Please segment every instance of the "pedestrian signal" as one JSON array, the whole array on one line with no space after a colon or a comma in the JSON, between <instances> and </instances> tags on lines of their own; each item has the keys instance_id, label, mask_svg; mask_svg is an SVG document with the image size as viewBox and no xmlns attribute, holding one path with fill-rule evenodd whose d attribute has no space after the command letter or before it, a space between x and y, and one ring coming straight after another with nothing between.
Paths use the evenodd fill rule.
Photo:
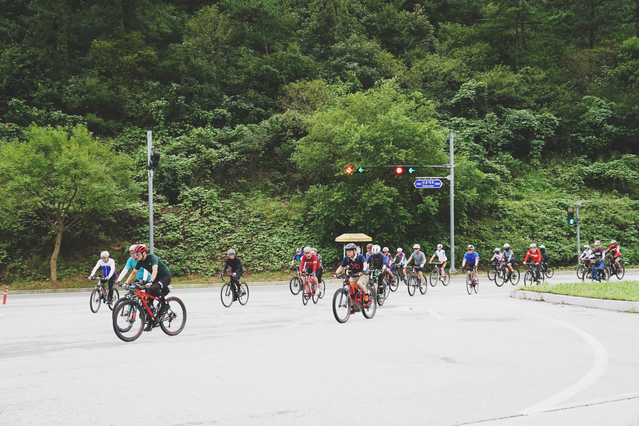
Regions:
<instances>
[{"instance_id":1,"label":"pedestrian signal","mask_svg":"<svg viewBox=\"0 0 639 426\"><path fill-rule=\"evenodd\" d=\"M347 166L345 169L345 173L348 175L352 175L354 171L354 168L351 166Z\"/></svg>"}]
</instances>

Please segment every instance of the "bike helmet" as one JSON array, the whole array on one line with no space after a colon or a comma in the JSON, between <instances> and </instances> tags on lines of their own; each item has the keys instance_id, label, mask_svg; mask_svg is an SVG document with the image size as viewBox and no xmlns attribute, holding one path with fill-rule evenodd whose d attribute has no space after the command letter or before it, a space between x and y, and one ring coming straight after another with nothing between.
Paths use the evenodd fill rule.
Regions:
<instances>
[{"instance_id":1,"label":"bike helmet","mask_svg":"<svg viewBox=\"0 0 639 426\"><path fill-rule=\"evenodd\" d=\"M303 253L310 253L311 251L311 247L307 246L306 246L303 251L305 252Z\"/></svg>"},{"instance_id":2,"label":"bike helmet","mask_svg":"<svg viewBox=\"0 0 639 426\"><path fill-rule=\"evenodd\" d=\"M384 247L382 250L382 252L386 253L389 252L389 248L388 247Z\"/></svg>"},{"instance_id":3,"label":"bike helmet","mask_svg":"<svg viewBox=\"0 0 639 426\"><path fill-rule=\"evenodd\" d=\"M345 246L345 250L356 250L357 248L355 244L353 243L349 243Z\"/></svg>"},{"instance_id":4,"label":"bike helmet","mask_svg":"<svg viewBox=\"0 0 639 426\"><path fill-rule=\"evenodd\" d=\"M134 252L137 245L135 244L134 244L130 246L129 250L130 252Z\"/></svg>"},{"instance_id":5,"label":"bike helmet","mask_svg":"<svg viewBox=\"0 0 639 426\"><path fill-rule=\"evenodd\" d=\"M374 255L378 255L381 251L381 249L379 245L374 245L371 250Z\"/></svg>"},{"instance_id":6,"label":"bike helmet","mask_svg":"<svg viewBox=\"0 0 639 426\"><path fill-rule=\"evenodd\" d=\"M584 249L590 249L590 246L586 244L585 246L584 244Z\"/></svg>"},{"instance_id":7,"label":"bike helmet","mask_svg":"<svg viewBox=\"0 0 639 426\"><path fill-rule=\"evenodd\" d=\"M302 248L298 247L296 250L296 253L302 252Z\"/></svg>"},{"instance_id":8,"label":"bike helmet","mask_svg":"<svg viewBox=\"0 0 639 426\"><path fill-rule=\"evenodd\" d=\"M109 253L108 251L104 251L100 253L102 254L100 255L102 259L105 259L109 257Z\"/></svg>"},{"instance_id":9,"label":"bike helmet","mask_svg":"<svg viewBox=\"0 0 639 426\"><path fill-rule=\"evenodd\" d=\"M474 246L472 245L468 245L467 250L472 250L470 249L474 250Z\"/></svg>"},{"instance_id":10,"label":"bike helmet","mask_svg":"<svg viewBox=\"0 0 639 426\"><path fill-rule=\"evenodd\" d=\"M402 253L403 251L404 250L400 247L401 248L397 248L397 253Z\"/></svg>"},{"instance_id":11,"label":"bike helmet","mask_svg":"<svg viewBox=\"0 0 639 426\"><path fill-rule=\"evenodd\" d=\"M545 245L540 245L539 249L541 250L545 250Z\"/></svg>"},{"instance_id":12,"label":"bike helmet","mask_svg":"<svg viewBox=\"0 0 639 426\"><path fill-rule=\"evenodd\" d=\"M367 251L372 249L373 245L374 244L368 244L366 248L367 250Z\"/></svg>"},{"instance_id":13,"label":"bike helmet","mask_svg":"<svg viewBox=\"0 0 639 426\"><path fill-rule=\"evenodd\" d=\"M504 249L508 250L510 247L511 246L507 243L505 244L504 245Z\"/></svg>"},{"instance_id":14,"label":"bike helmet","mask_svg":"<svg viewBox=\"0 0 639 426\"><path fill-rule=\"evenodd\" d=\"M414 244L413 249L420 249L420 245L418 244Z\"/></svg>"},{"instance_id":15,"label":"bike helmet","mask_svg":"<svg viewBox=\"0 0 639 426\"><path fill-rule=\"evenodd\" d=\"M437 244L437 248L439 249L443 248L443 245L441 244Z\"/></svg>"},{"instance_id":16,"label":"bike helmet","mask_svg":"<svg viewBox=\"0 0 639 426\"><path fill-rule=\"evenodd\" d=\"M312 248L311 251L312 253L317 254L317 249L316 248Z\"/></svg>"},{"instance_id":17,"label":"bike helmet","mask_svg":"<svg viewBox=\"0 0 639 426\"><path fill-rule=\"evenodd\" d=\"M595 241L594 245L596 245L594 246L600 245L600 241Z\"/></svg>"},{"instance_id":18,"label":"bike helmet","mask_svg":"<svg viewBox=\"0 0 639 426\"><path fill-rule=\"evenodd\" d=\"M235 255L236 253L236 251L235 250L231 248L231 250L230 248L227 252L227 255Z\"/></svg>"},{"instance_id":19,"label":"bike helmet","mask_svg":"<svg viewBox=\"0 0 639 426\"><path fill-rule=\"evenodd\" d=\"M500 248L495 248L494 251L496 253L500 253L501 249L500 251Z\"/></svg>"},{"instance_id":20,"label":"bike helmet","mask_svg":"<svg viewBox=\"0 0 639 426\"><path fill-rule=\"evenodd\" d=\"M134 252L136 253L140 253L147 252L147 246L144 244L139 244L135 246Z\"/></svg>"},{"instance_id":21,"label":"bike helmet","mask_svg":"<svg viewBox=\"0 0 639 426\"><path fill-rule=\"evenodd\" d=\"M610 244L612 245L616 245L617 244L616 240L611 240Z\"/></svg>"},{"instance_id":22,"label":"bike helmet","mask_svg":"<svg viewBox=\"0 0 639 426\"><path fill-rule=\"evenodd\" d=\"M531 250L533 248L537 248L536 243L531 243L530 246Z\"/></svg>"}]
</instances>

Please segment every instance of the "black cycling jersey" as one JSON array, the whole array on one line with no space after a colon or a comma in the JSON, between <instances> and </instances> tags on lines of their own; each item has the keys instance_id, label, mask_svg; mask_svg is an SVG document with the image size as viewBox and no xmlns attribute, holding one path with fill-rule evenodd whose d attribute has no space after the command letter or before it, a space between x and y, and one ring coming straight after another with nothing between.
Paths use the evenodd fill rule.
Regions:
<instances>
[{"instance_id":1,"label":"black cycling jersey","mask_svg":"<svg viewBox=\"0 0 639 426\"><path fill-rule=\"evenodd\" d=\"M378 254L376 255L372 255L369 259L370 264L370 268L375 269L382 269L385 263L385 258L382 254Z\"/></svg>"},{"instance_id":2,"label":"black cycling jersey","mask_svg":"<svg viewBox=\"0 0 639 426\"><path fill-rule=\"evenodd\" d=\"M235 258L234 259L228 258L226 260L222 273L225 274L228 267L230 267L232 273L236 273L236 275L239 275L243 272L242 267L242 263L239 257L235 256Z\"/></svg>"}]
</instances>

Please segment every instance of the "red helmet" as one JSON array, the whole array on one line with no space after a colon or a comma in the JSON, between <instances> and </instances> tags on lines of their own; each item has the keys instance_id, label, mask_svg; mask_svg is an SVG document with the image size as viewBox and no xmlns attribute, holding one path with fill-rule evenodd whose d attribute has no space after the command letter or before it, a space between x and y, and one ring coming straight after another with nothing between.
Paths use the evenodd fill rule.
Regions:
<instances>
[{"instance_id":1,"label":"red helmet","mask_svg":"<svg viewBox=\"0 0 639 426\"><path fill-rule=\"evenodd\" d=\"M373 246L373 244L368 244L366 248L368 249L366 250L371 250Z\"/></svg>"},{"instance_id":2,"label":"red helmet","mask_svg":"<svg viewBox=\"0 0 639 426\"><path fill-rule=\"evenodd\" d=\"M133 251L136 253L140 253L147 252L147 246L143 244L140 244L136 245Z\"/></svg>"}]
</instances>

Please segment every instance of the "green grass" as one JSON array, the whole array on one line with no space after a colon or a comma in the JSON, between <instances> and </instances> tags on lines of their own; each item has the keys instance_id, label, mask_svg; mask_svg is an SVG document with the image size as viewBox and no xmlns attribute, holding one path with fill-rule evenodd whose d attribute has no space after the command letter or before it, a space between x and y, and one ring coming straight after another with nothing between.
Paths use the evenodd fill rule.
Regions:
<instances>
[{"instance_id":1,"label":"green grass","mask_svg":"<svg viewBox=\"0 0 639 426\"><path fill-rule=\"evenodd\" d=\"M615 281L614 282L592 283L576 283L551 285L545 284L537 286L522 288L523 290L574 296L603 299L631 301L639 301L639 281L623 281L619 282Z\"/></svg>"}]
</instances>

